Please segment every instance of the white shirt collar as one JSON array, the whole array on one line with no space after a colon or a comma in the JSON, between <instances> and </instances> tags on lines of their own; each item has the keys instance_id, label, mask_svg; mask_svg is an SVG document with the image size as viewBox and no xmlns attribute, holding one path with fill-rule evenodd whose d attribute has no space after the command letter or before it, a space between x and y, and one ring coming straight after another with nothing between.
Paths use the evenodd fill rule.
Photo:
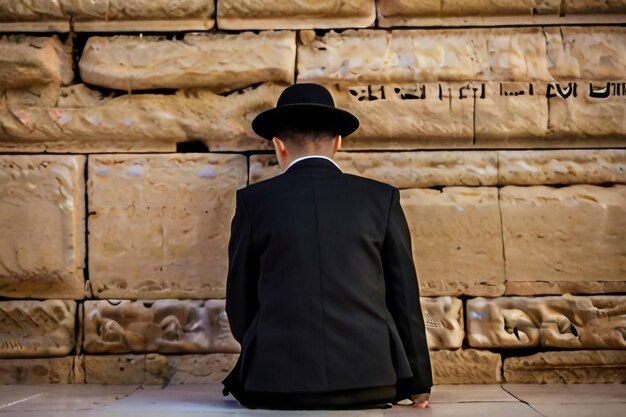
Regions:
<instances>
[{"instance_id":1,"label":"white shirt collar","mask_svg":"<svg viewBox=\"0 0 626 417\"><path fill-rule=\"evenodd\" d=\"M294 160L293 160L283 172L287 171L291 166L295 164L295 163L305 159L312 158L323 158L328 160L332 162L337 168L341 170L341 169L336 163L334 160L328 157L321 155L306 155L308 156L301 157Z\"/></svg>"}]
</instances>

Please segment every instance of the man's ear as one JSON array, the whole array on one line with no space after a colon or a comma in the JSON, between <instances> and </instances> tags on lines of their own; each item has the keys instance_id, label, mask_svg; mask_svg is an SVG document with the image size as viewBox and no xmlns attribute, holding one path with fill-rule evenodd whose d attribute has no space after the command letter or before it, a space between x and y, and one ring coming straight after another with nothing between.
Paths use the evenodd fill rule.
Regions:
<instances>
[{"instance_id":1,"label":"man's ear","mask_svg":"<svg viewBox=\"0 0 626 417\"><path fill-rule=\"evenodd\" d=\"M341 145L342 138L341 135L336 135L335 138L333 148L333 153L337 152L340 149Z\"/></svg>"},{"instance_id":2,"label":"man's ear","mask_svg":"<svg viewBox=\"0 0 626 417\"><path fill-rule=\"evenodd\" d=\"M273 137L272 141L274 145L276 156L280 163L282 164L282 163L287 156L287 151L284 142L277 137Z\"/></svg>"}]
</instances>

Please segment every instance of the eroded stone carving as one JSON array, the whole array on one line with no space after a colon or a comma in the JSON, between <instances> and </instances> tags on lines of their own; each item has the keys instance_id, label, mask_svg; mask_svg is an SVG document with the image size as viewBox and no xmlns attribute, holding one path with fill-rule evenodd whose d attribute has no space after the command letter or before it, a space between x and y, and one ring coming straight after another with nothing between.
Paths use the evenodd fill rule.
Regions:
<instances>
[{"instance_id":1,"label":"eroded stone carving","mask_svg":"<svg viewBox=\"0 0 626 417\"><path fill-rule=\"evenodd\" d=\"M273 82L293 83L296 51L295 33L288 31L269 31L256 34L249 32L235 35L187 33L181 40L169 40L162 37L140 36L92 37L88 39L80 59L80 73L83 81L91 84L125 91L160 88L205 88L217 92L232 91L263 82Z\"/></svg>"},{"instance_id":2,"label":"eroded stone carving","mask_svg":"<svg viewBox=\"0 0 626 417\"><path fill-rule=\"evenodd\" d=\"M158 352L163 353L209 353L213 352L232 353L239 353L239 345L231 335L223 300L170 300L144 301L110 300L94 301L86 300L85 305L85 336L84 347L86 352L93 353Z\"/></svg>"},{"instance_id":3,"label":"eroded stone carving","mask_svg":"<svg viewBox=\"0 0 626 417\"><path fill-rule=\"evenodd\" d=\"M42 356L60 356L67 355L75 346L75 321L76 303L72 301L53 300L37 301L19 300L21 301L0 301L0 357L11 358Z\"/></svg>"},{"instance_id":4,"label":"eroded stone carving","mask_svg":"<svg viewBox=\"0 0 626 417\"><path fill-rule=\"evenodd\" d=\"M84 169L85 157L81 155L0 155L0 243L0 295L6 297L76 299L84 297L84 282L83 273L85 253L84 208Z\"/></svg>"},{"instance_id":5,"label":"eroded stone carving","mask_svg":"<svg viewBox=\"0 0 626 417\"><path fill-rule=\"evenodd\" d=\"M423 189L410 189L401 191L401 202L411 231L413 252L420 290L422 296L451 295L497 296L504 292L504 265L500 219L498 204L498 190L494 187L446 187L441 190Z\"/></svg>"},{"instance_id":6,"label":"eroded stone carving","mask_svg":"<svg viewBox=\"0 0 626 417\"><path fill-rule=\"evenodd\" d=\"M527 187L505 186L499 191L506 264L506 294L528 295L541 294L624 292L626 288L626 251L626 185L603 187L588 185L572 185L565 187L531 186Z\"/></svg>"},{"instance_id":7,"label":"eroded stone carving","mask_svg":"<svg viewBox=\"0 0 626 417\"><path fill-rule=\"evenodd\" d=\"M579 297L566 294L562 296L534 297L503 297L491 299L475 298L467 301L468 342L471 346L480 348L499 347L527 347L538 346L568 348L625 348L624 328L626 327L626 296L597 296Z\"/></svg>"},{"instance_id":8,"label":"eroded stone carving","mask_svg":"<svg viewBox=\"0 0 626 417\"><path fill-rule=\"evenodd\" d=\"M48 98L44 104L32 105L32 96L30 105L10 105L0 98L0 131L3 139L0 143L0 151L54 152L109 152L114 151L175 152L177 142L189 140L202 140L211 151L222 150L269 149L270 143L257 137L250 127L251 121L259 112L274 106L282 88L272 84L264 84L258 87L224 96L203 90L181 90L172 95L154 94L129 95L99 99L98 95L83 86L74 86L70 89L61 89L57 104L50 106Z\"/></svg>"},{"instance_id":9,"label":"eroded stone carving","mask_svg":"<svg viewBox=\"0 0 626 417\"><path fill-rule=\"evenodd\" d=\"M235 365L239 354L221 354L217 353L204 355L191 354L187 355L162 355L153 353L138 355L129 354L125 355L84 355L86 383L103 384L157 384L170 383L175 384L221 382Z\"/></svg>"},{"instance_id":10,"label":"eroded stone carving","mask_svg":"<svg viewBox=\"0 0 626 417\"><path fill-rule=\"evenodd\" d=\"M626 350L578 350L576 351L557 351L543 352L523 357L509 357L504 359L504 378L507 383L555 383L559 384L568 383L606 383L621 384L626 383Z\"/></svg>"},{"instance_id":11,"label":"eroded stone carving","mask_svg":"<svg viewBox=\"0 0 626 417\"><path fill-rule=\"evenodd\" d=\"M302 36L298 52L298 81L309 81L350 84L359 83L402 83L415 82L489 80L494 81L519 81L526 82L535 80L550 81L569 78L589 80L621 80L626 70L626 57L618 46L626 43L626 28L594 26L590 28L563 28L563 35L559 35L559 28L548 29L545 33L542 28L499 28L456 30L452 29L375 31L371 30L348 30L339 34L331 31L323 36L306 33ZM598 64L606 60L608 65Z\"/></svg>"},{"instance_id":12,"label":"eroded stone carving","mask_svg":"<svg viewBox=\"0 0 626 417\"><path fill-rule=\"evenodd\" d=\"M428 346L430 350L447 349L456 349L462 346L465 334L463 327L463 304L460 299L447 296L433 298L421 297L421 306L422 306Z\"/></svg>"},{"instance_id":13,"label":"eroded stone carving","mask_svg":"<svg viewBox=\"0 0 626 417\"><path fill-rule=\"evenodd\" d=\"M289 2L278 0L220 0L217 4L217 19L219 27L223 29L297 29L353 27L367 27L373 25L376 17L374 0L303 0Z\"/></svg>"},{"instance_id":14,"label":"eroded stone carving","mask_svg":"<svg viewBox=\"0 0 626 417\"><path fill-rule=\"evenodd\" d=\"M498 180L500 185L582 184L598 184L610 182L626 184L626 150L622 149L590 150L536 150L514 151L498 151Z\"/></svg>"},{"instance_id":15,"label":"eroded stone carving","mask_svg":"<svg viewBox=\"0 0 626 417\"><path fill-rule=\"evenodd\" d=\"M38 37L18 35L0 37L0 89L7 88L18 88L49 83L69 84L74 76L72 69L72 53L70 48L63 45L56 36L48 37Z\"/></svg>"},{"instance_id":16,"label":"eroded stone carving","mask_svg":"<svg viewBox=\"0 0 626 417\"><path fill-rule=\"evenodd\" d=\"M486 350L468 349L458 349L456 350L445 350L429 351L430 355L434 384L466 384L489 383L497 383L502 381L501 373L502 363L500 354L494 353Z\"/></svg>"},{"instance_id":17,"label":"eroded stone carving","mask_svg":"<svg viewBox=\"0 0 626 417\"><path fill-rule=\"evenodd\" d=\"M91 155L89 161L88 195L90 212L88 218L90 255L89 259L90 281L94 296L98 298L138 298L147 299L170 298L224 298L227 263L227 248L231 221L235 208L235 191L246 185L247 169L246 157L241 155L197 154Z\"/></svg>"},{"instance_id":18,"label":"eroded stone carving","mask_svg":"<svg viewBox=\"0 0 626 417\"><path fill-rule=\"evenodd\" d=\"M360 153L338 152L334 159L345 173L357 175L385 182L400 188L408 188L463 185L471 186L488 185L496 185L496 161L495 152L489 151L465 151L461 152L449 151L434 151L430 152L376 152ZM282 172L274 155L259 154L250 156L249 182L253 183L270 178Z\"/></svg>"}]
</instances>

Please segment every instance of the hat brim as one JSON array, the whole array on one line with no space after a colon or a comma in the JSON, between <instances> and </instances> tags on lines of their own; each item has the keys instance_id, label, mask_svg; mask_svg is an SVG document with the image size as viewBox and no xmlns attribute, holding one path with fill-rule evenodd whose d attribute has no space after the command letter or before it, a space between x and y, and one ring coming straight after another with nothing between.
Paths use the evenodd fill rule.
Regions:
<instances>
[{"instance_id":1,"label":"hat brim","mask_svg":"<svg viewBox=\"0 0 626 417\"><path fill-rule=\"evenodd\" d=\"M290 128L330 131L345 137L357 130L359 126L359 121L354 115L347 111L334 107L321 104L309 103L299 103L297 104L284 105L275 108L269 109L259 114L252 122L252 127L255 133L261 137L268 140L272 140L281 129Z\"/></svg>"}]
</instances>

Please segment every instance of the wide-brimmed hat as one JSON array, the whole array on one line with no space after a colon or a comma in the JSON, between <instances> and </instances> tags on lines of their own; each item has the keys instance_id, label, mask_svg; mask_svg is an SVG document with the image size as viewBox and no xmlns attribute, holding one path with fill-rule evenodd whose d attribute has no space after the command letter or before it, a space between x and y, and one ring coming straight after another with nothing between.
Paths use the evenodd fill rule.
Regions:
<instances>
[{"instance_id":1,"label":"wide-brimmed hat","mask_svg":"<svg viewBox=\"0 0 626 417\"><path fill-rule=\"evenodd\" d=\"M252 127L255 133L265 139L271 140L281 129L290 128L302 130L310 130L329 131L344 137L354 132L359 126L359 121L354 115L347 111L336 107L331 93L324 87L318 84L310 83L301 83L287 87L281 94L275 108L269 109L259 114L252 122Z\"/></svg>"}]
</instances>

